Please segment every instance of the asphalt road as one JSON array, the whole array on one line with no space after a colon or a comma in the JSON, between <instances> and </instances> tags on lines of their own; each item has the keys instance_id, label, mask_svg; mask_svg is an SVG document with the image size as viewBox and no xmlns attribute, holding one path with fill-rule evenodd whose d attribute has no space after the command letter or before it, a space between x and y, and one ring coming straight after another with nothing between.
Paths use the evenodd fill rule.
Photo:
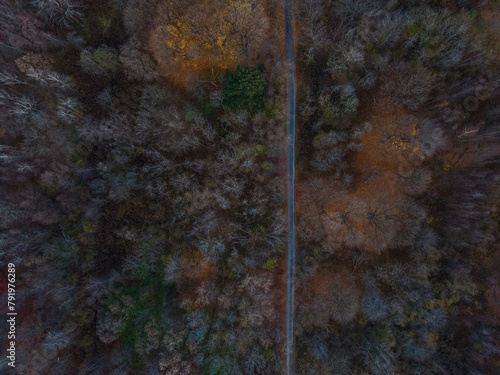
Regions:
<instances>
[{"instance_id":1,"label":"asphalt road","mask_svg":"<svg viewBox=\"0 0 500 375\"><path fill-rule=\"evenodd\" d=\"M286 0L285 8L286 22L286 48L288 71L288 144L287 163L288 225L288 258L287 281L287 375L295 375L295 356L294 333L294 286L295 264L295 213L294 208L295 158L295 127L296 97L294 67L293 44L291 0Z\"/></svg>"}]
</instances>

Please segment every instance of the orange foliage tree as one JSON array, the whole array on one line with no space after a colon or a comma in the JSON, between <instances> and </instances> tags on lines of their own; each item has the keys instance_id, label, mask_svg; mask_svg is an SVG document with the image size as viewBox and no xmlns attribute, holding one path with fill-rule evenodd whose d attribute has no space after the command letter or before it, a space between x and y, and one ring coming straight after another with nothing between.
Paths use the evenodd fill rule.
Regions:
<instances>
[{"instance_id":1,"label":"orange foliage tree","mask_svg":"<svg viewBox=\"0 0 500 375\"><path fill-rule=\"evenodd\" d=\"M193 75L204 76L210 73L216 75L241 63L248 62L261 43L266 34L269 24L268 18L260 1L244 0L224 0L215 2L204 0L192 1L188 6L181 6L172 0L161 2L158 7L154 27L150 36L150 46L163 74L177 82L187 82Z\"/></svg>"}]
</instances>

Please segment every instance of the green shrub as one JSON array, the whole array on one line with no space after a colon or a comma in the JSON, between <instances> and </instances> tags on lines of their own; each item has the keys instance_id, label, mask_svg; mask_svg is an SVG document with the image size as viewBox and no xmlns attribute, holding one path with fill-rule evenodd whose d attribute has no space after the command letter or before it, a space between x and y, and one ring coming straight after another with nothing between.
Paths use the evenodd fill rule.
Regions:
<instances>
[{"instance_id":1,"label":"green shrub","mask_svg":"<svg viewBox=\"0 0 500 375\"><path fill-rule=\"evenodd\" d=\"M264 73L265 69L262 64L255 68L243 66L238 66L235 73L227 72L224 78L223 100L223 104L229 108L248 111L253 114L259 112L264 108L265 96L265 84Z\"/></svg>"},{"instance_id":2,"label":"green shrub","mask_svg":"<svg viewBox=\"0 0 500 375\"><path fill-rule=\"evenodd\" d=\"M267 260L263 266L264 269L272 271L276 267L277 263L277 259L274 257L272 257Z\"/></svg>"}]
</instances>

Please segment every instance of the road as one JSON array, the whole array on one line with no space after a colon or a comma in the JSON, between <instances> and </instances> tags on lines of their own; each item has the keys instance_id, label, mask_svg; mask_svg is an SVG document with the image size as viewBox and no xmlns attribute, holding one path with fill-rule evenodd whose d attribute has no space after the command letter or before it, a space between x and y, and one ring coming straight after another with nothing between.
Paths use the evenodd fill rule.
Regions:
<instances>
[{"instance_id":1,"label":"road","mask_svg":"<svg viewBox=\"0 0 500 375\"><path fill-rule=\"evenodd\" d=\"M288 219L288 258L287 281L287 375L295 375L295 356L294 333L294 286L295 264L295 213L294 208L295 158L295 113L296 99L293 50L292 15L291 0L286 0L285 8L286 24L286 48L288 71L288 148L287 157Z\"/></svg>"}]
</instances>

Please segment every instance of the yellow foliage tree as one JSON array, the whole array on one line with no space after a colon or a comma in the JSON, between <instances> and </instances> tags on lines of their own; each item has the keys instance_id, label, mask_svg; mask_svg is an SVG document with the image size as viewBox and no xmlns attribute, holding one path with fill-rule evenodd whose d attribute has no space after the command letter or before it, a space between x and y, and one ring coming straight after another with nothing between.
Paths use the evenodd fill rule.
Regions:
<instances>
[{"instance_id":1,"label":"yellow foliage tree","mask_svg":"<svg viewBox=\"0 0 500 375\"><path fill-rule=\"evenodd\" d=\"M203 0L199 0L187 6L182 7L177 5L174 0L170 0L161 3L158 8L154 27L150 37L150 46L163 74L177 81L187 81L192 73L202 76L212 72L223 72L228 69L234 68L240 63L248 59L259 46L265 36L269 23L261 2L253 0L224 0L215 2Z\"/></svg>"}]
</instances>

